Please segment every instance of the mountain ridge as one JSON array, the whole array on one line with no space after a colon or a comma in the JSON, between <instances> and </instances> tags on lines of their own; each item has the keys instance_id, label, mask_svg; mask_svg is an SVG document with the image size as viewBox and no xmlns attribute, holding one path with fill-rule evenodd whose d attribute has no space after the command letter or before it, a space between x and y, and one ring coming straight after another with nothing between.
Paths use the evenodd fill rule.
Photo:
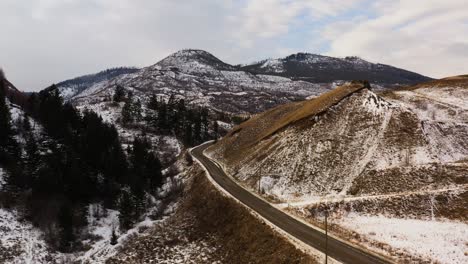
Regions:
<instances>
[{"instance_id":1,"label":"mountain ridge","mask_svg":"<svg viewBox=\"0 0 468 264\"><path fill-rule=\"evenodd\" d=\"M116 87L121 86L133 92L147 95L154 94L168 99L171 95L182 98L191 103L210 107L218 111L239 114L246 114L257 113L278 105L289 102L298 101L317 96L346 82L346 78L340 78L339 70L349 64L341 64L341 60L326 56L301 53L288 56L289 60L304 61L335 61L339 63L329 64L334 67L331 71L327 70L327 76L320 82L291 74L265 73L257 72L249 68L251 66L234 66L224 62L207 51L201 50L188 49L175 52L153 65L114 76L105 77L100 80L91 84L68 86L61 84L57 85L63 98L75 102L84 101L94 101L99 97L111 97ZM374 89L381 90L389 89L384 85L385 77L381 81L373 84ZM369 64L354 57L349 57L345 61L353 61L357 64ZM368 79L369 74L362 74L351 79ZM391 87L400 84L393 82L388 86ZM399 71L388 74L397 76ZM237 100L242 97L244 101Z\"/></svg>"},{"instance_id":2,"label":"mountain ridge","mask_svg":"<svg viewBox=\"0 0 468 264\"><path fill-rule=\"evenodd\" d=\"M325 82L338 79L350 81L356 79L364 79L374 83L378 83L384 85L404 85L420 83L420 82L432 80L432 78L406 70L389 65L378 63L372 63L356 56L349 56L340 58L304 52L300 52L281 58L269 59L243 66L241 69L257 74L268 74L288 77L313 82Z\"/></svg>"}]
</instances>

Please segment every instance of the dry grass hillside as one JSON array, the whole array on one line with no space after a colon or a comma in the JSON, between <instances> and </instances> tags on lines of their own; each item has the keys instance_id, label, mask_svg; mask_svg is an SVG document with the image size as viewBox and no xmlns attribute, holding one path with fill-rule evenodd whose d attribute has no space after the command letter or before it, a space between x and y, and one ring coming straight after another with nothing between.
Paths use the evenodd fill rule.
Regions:
<instances>
[{"instance_id":1,"label":"dry grass hillside","mask_svg":"<svg viewBox=\"0 0 468 264\"><path fill-rule=\"evenodd\" d=\"M255 189L259 181L265 193L276 199L287 201L298 200L330 194L355 195L379 194L421 190L433 190L468 183L467 171L468 147L467 98L466 79L458 80L454 87L451 79L438 81L436 86L426 84L414 89L394 92L379 96L357 84L347 85L309 101L282 106L266 112L242 124L208 150L208 154L222 162L230 173L244 184Z\"/></svg>"},{"instance_id":2,"label":"dry grass hillside","mask_svg":"<svg viewBox=\"0 0 468 264\"><path fill-rule=\"evenodd\" d=\"M266 112L243 124L207 150L207 154L217 161L242 185L288 211L315 225L320 225L327 213L332 233L352 242L389 256L399 263L467 263L468 257L467 225L468 165L468 76L458 76L425 83L384 93L376 94L370 89L351 86L340 87L330 93L311 100L282 106ZM340 95L329 100L333 92Z\"/></svg>"},{"instance_id":3,"label":"dry grass hillside","mask_svg":"<svg viewBox=\"0 0 468 264\"><path fill-rule=\"evenodd\" d=\"M235 155L238 151L245 150L264 139L274 134L285 127L310 116L318 115L339 102L344 98L351 95L355 92L368 87L368 83L356 81L339 87L324 94L314 99L282 105L255 116L247 121L234 128L226 137L221 140L224 144L231 144L230 148L226 149L227 155Z\"/></svg>"},{"instance_id":4,"label":"dry grass hillside","mask_svg":"<svg viewBox=\"0 0 468 264\"><path fill-rule=\"evenodd\" d=\"M106 263L242 263L298 263L310 264L318 263L315 259L303 253L261 221L252 215L244 206L225 196L210 183L199 166L195 163L187 174L189 178L183 199L174 215L141 236L128 240L117 255L109 259Z\"/></svg>"}]
</instances>

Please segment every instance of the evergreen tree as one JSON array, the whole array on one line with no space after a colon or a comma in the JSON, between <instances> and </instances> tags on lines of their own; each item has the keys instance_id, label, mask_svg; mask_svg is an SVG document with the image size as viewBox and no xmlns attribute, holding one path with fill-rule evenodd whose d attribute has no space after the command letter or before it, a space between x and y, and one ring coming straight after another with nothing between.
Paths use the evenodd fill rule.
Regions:
<instances>
[{"instance_id":1,"label":"evergreen tree","mask_svg":"<svg viewBox=\"0 0 468 264\"><path fill-rule=\"evenodd\" d=\"M14 133L11 121L11 117L9 109L7 105L6 96L7 84L2 71L0 69L0 164L7 170L6 179L7 189L12 190L23 187L24 183L24 175L22 170L23 166L21 164L21 151L20 147L14 138Z\"/></svg>"},{"instance_id":2,"label":"evergreen tree","mask_svg":"<svg viewBox=\"0 0 468 264\"><path fill-rule=\"evenodd\" d=\"M113 101L116 102L122 102L124 100L125 96L125 90L123 86L117 85L115 89L115 91L113 97Z\"/></svg>"},{"instance_id":3,"label":"evergreen tree","mask_svg":"<svg viewBox=\"0 0 468 264\"><path fill-rule=\"evenodd\" d=\"M25 181L25 187L27 188L31 187L36 176L37 168L39 164L40 159L39 150L36 140L32 132L30 132L25 135L25 149L24 147L25 153L24 163L25 167L24 169Z\"/></svg>"},{"instance_id":4,"label":"evergreen tree","mask_svg":"<svg viewBox=\"0 0 468 264\"><path fill-rule=\"evenodd\" d=\"M147 105L147 108L152 110L157 111L159 107L159 105L157 97L155 94L152 94L149 101Z\"/></svg>"},{"instance_id":5,"label":"evergreen tree","mask_svg":"<svg viewBox=\"0 0 468 264\"><path fill-rule=\"evenodd\" d=\"M30 133L32 128L31 129L31 125L28 115L24 114L22 122L22 128L25 133L25 134Z\"/></svg>"},{"instance_id":6,"label":"evergreen tree","mask_svg":"<svg viewBox=\"0 0 468 264\"><path fill-rule=\"evenodd\" d=\"M5 95L7 87L5 82L4 77L2 72L0 72L0 151L5 149L10 142L12 138L13 131L12 130L11 121L11 117L9 109L6 103L6 95Z\"/></svg>"},{"instance_id":7,"label":"evergreen tree","mask_svg":"<svg viewBox=\"0 0 468 264\"><path fill-rule=\"evenodd\" d=\"M163 130L167 129L167 118L168 116L167 105L166 103L162 101L160 104L158 114L158 127Z\"/></svg>"},{"instance_id":8,"label":"evergreen tree","mask_svg":"<svg viewBox=\"0 0 468 264\"><path fill-rule=\"evenodd\" d=\"M145 172L144 178L148 179L150 191L154 191L157 189L156 188L160 187L163 181L162 168L161 162L159 160L154 153L148 153L145 162L145 169L144 174Z\"/></svg>"},{"instance_id":9,"label":"evergreen tree","mask_svg":"<svg viewBox=\"0 0 468 264\"><path fill-rule=\"evenodd\" d=\"M134 207L135 209L135 201L134 199L128 190L123 190L119 201L119 223L120 229L121 231L125 231L131 228L135 222Z\"/></svg>"},{"instance_id":10,"label":"evergreen tree","mask_svg":"<svg viewBox=\"0 0 468 264\"><path fill-rule=\"evenodd\" d=\"M215 140L217 140L219 136L219 125L217 121L215 121L217 120L213 121L213 136Z\"/></svg>"},{"instance_id":11,"label":"evergreen tree","mask_svg":"<svg viewBox=\"0 0 468 264\"><path fill-rule=\"evenodd\" d=\"M122 123L125 125L133 122L134 121L134 117L132 111L132 102L130 101L126 101L122 109L121 115L122 119Z\"/></svg>"},{"instance_id":12,"label":"evergreen tree","mask_svg":"<svg viewBox=\"0 0 468 264\"><path fill-rule=\"evenodd\" d=\"M60 209L58 217L58 223L60 230L60 242L59 249L63 252L70 252L75 238L73 232L73 215L71 207L68 203L64 203Z\"/></svg>"},{"instance_id":13,"label":"evergreen tree","mask_svg":"<svg viewBox=\"0 0 468 264\"><path fill-rule=\"evenodd\" d=\"M116 245L118 242L118 238L115 231L115 227L112 227L112 231L110 243L112 245Z\"/></svg>"},{"instance_id":14,"label":"evergreen tree","mask_svg":"<svg viewBox=\"0 0 468 264\"><path fill-rule=\"evenodd\" d=\"M142 105L140 100L138 99L136 102L131 105L132 107L132 114L134 118L135 121L141 121L142 117Z\"/></svg>"},{"instance_id":15,"label":"evergreen tree","mask_svg":"<svg viewBox=\"0 0 468 264\"><path fill-rule=\"evenodd\" d=\"M186 124L185 129L184 137L183 141L185 146L192 146L193 144L193 142L192 127L190 123L188 124Z\"/></svg>"}]
</instances>

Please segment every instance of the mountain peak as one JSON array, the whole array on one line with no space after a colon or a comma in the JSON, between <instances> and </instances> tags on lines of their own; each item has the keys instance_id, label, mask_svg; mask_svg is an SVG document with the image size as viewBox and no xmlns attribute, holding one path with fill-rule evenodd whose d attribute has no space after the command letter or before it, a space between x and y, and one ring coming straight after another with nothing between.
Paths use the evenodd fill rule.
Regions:
<instances>
[{"instance_id":1,"label":"mountain peak","mask_svg":"<svg viewBox=\"0 0 468 264\"><path fill-rule=\"evenodd\" d=\"M197 49L185 49L176 52L170 55L156 64L158 66L165 68L178 68L182 70L186 68L194 67L199 66L206 66L220 70L234 70L235 67L224 62L219 59L210 53L206 51Z\"/></svg>"},{"instance_id":2,"label":"mountain peak","mask_svg":"<svg viewBox=\"0 0 468 264\"><path fill-rule=\"evenodd\" d=\"M308 60L314 58L331 58L326 56L317 54L302 52L297 52L299 53L292 54L284 58L284 60L291 61L303 61Z\"/></svg>"}]
</instances>

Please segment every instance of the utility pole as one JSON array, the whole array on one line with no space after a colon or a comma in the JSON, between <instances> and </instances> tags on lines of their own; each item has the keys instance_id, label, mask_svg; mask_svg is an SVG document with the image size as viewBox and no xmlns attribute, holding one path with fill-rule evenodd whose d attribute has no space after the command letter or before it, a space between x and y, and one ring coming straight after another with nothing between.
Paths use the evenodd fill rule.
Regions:
<instances>
[{"instance_id":1,"label":"utility pole","mask_svg":"<svg viewBox=\"0 0 468 264\"><path fill-rule=\"evenodd\" d=\"M327 204L325 211L325 233L326 237L325 246L325 264L329 263L328 262L328 231L327 224L328 210L328 206Z\"/></svg>"},{"instance_id":2,"label":"utility pole","mask_svg":"<svg viewBox=\"0 0 468 264\"><path fill-rule=\"evenodd\" d=\"M261 181L261 175L258 181L258 193L261 194L261 183L260 185Z\"/></svg>"}]
</instances>

